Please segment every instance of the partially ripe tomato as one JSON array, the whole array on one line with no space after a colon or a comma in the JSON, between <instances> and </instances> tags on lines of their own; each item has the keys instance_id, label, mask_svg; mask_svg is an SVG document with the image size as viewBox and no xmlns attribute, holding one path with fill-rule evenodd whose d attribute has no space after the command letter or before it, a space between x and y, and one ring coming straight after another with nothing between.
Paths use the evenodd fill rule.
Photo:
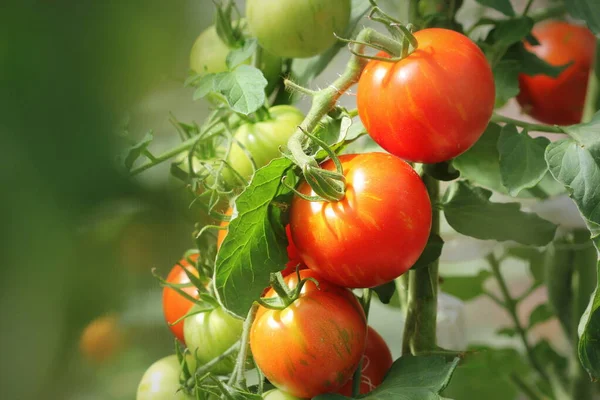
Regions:
<instances>
[{"instance_id":1,"label":"partially ripe tomato","mask_svg":"<svg viewBox=\"0 0 600 400\"><path fill-rule=\"evenodd\" d=\"M310 280L303 286L300 297L283 310L275 310L259 307L250 334L250 345L255 362L272 384L283 391L297 397L310 398L322 393L335 392L350 379L364 351L367 330L364 311L350 290L329 283L319 274L310 270L304 270L300 272L301 278L313 277L319 281L319 288ZM297 274L290 274L284 279L289 288L295 288L298 283ZM277 296L272 288L265 297Z\"/></svg>"},{"instance_id":2,"label":"partially ripe tomato","mask_svg":"<svg viewBox=\"0 0 600 400\"><path fill-rule=\"evenodd\" d=\"M358 83L357 100L359 116L370 136L383 148L394 155L413 162L436 163L452 159L469 149L479 138L487 126L493 111L495 100L495 86L491 69L482 51L467 37L455 31L437 28L431 28L416 32L415 36L418 41L418 49L399 62L370 61L365 68ZM378 56L386 57L385 52Z\"/></svg>"},{"instance_id":3,"label":"partially ripe tomato","mask_svg":"<svg viewBox=\"0 0 600 400\"><path fill-rule=\"evenodd\" d=\"M240 339L243 328L243 321L230 315L220 306L212 310L203 312L187 317L184 321L184 334L185 342L191 354L189 365L192 370L196 370L196 356L201 366L224 353L228 349ZM211 368L210 372L219 375L230 373L233 369L237 353L233 353Z\"/></svg>"},{"instance_id":4,"label":"partially ripe tomato","mask_svg":"<svg viewBox=\"0 0 600 400\"><path fill-rule=\"evenodd\" d=\"M557 66L573 63L556 78L545 75L539 75L531 76L520 73L519 80L520 92L517 99L524 112L536 119L547 124L568 125L581 122L590 70L593 63L595 50L595 38L591 31L584 27L561 21L549 21L535 26L531 34L541 43L535 46L526 43L525 47L540 58L552 65Z\"/></svg>"},{"instance_id":5,"label":"partially ripe tomato","mask_svg":"<svg viewBox=\"0 0 600 400\"><path fill-rule=\"evenodd\" d=\"M394 156L382 152L339 156L343 168L347 186L345 197L337 202L309 202L295 195L291 205L290 222L292 237L302 259L310 269L318 271L327 281L349 288L374 287L394 279L407 271L417 260L425 248L431 227L431 205L427 191L420 177L409 164ZM316 195L307 183L303 181L298 188L300 193L310 196ZM321 165L323 169L335 171L335 164L330 159Z\"/></svg>"},{"instance_id":6,"label":"partially ripe tomato","mask_svg":"<svg viewBox=\"0 0 600 400\"><path fill-rule=\"evenodd\" d=\"M184 297L172 288L164 287L162 297L163 311L166 321L174 335L183 343L185 343L183 329L183 320L174 325L170 325L188 313L194 303ZM182 266L191 273L197 276L198 274L197 270L184 258L176 265L172 269L167 277L166 281L175 284L188 284L190 281ZM180 289L194 298L198 297L197 287L191 286L182 288ZM193 262L197 261L199 254L193 254L190 258Z\"/></svg>"},{"instance_id":7,"label":"partially ripe tomato","mask_svg":"<svg viewBox=\"0 0 600 400\"><path fill-rule=\"evenodd\" d=\"M349 22L351 7L351 0L312 0L308 1L288 0L246 0L246 14L250 31L264 48L276 55L287 58L310 57L321 53L333 45L336 40L334 34L343 35Z\"/></svg>"},{"instance_id":8,"label":"partially ripe tomato","mask_svg":"<svg viewBox=\"0 0 600 400\"><path fill-rule=\"evenodd\" d=\"M373 390L382 383L387 371L391 368L393 361L391 352L385 341L373 328L369 326L367 336L366 348L363 356L361 365L362 371L360 389L359 394L365 394ZM352 396L352 392L353 380L350 380L338 393L347 396Z\"/></svg>"},{"instance_id":9,"label":"partially ripe tomato","mask_svg":"<svg viewBox=\"0 0 600 400\"><path fill-rule=\"evenodd\" d=\"M87 325L82 334L79 343L81 352L87 360L99 364L105 363L110 360L123 348L125 337L124 332L118 321L117 315L110 314L99 317L95 319Z\"/></svg>"},{"instance_id":10,"label":"partially ripe tomato","mask_svg":"<svg viewBox=\"0 0 600 400\"><path fill-rule=\"evenodd\" d=\"M267 164L273 159L281 156L279 148L286 145L289 139L304 119L302 112L293 106L285 105L279 105L269 109L270 119L253 123L247 123L240 126L234 134L235 139L245 148L236 143L232 144L227 161L243 178L248 179L253 175L253 167L247 153L251 155L257 169ZM226 180L232 184L237 182L234 174L226 167L223 174Z\"/></svg>"},{"instance_id":11,"label":"partially ripe tomato","mask_svg":"<svg viewBox=\"0 0 600 400\"><path fill-rule=\"evenodd\" d=\"M296 397L277 389L273 389L263 394L263 399L266 400L303 400L297 397Z\"/></svg>"},{"instance_id":12,"label":"partially ripe tomato","mask_svg":"<svg viewBox=\"0 0 600 400\"><path fill-rule=\"evenodd\" d=\"M176 355L171 355L159 360L152 364L144 374L139 384L137 391L136 400L192 400L192 398L182 391L178 391L180 387L180 382L181 368Z\"/></svg>"}]
</instances>

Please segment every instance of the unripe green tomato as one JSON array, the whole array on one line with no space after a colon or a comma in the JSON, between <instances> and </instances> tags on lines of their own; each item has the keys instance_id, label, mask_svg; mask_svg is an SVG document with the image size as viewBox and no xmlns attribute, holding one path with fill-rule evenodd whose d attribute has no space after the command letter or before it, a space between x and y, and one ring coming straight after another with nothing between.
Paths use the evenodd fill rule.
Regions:
<instances>
[{"instance_id":1,"label":"unripe green tomato","mask_svg":"<svg viewBox=\"0 0 600 400\"><path fill-rule=\"evenodd\" d=\"M254 123L247 123L240 126L235 133L234 137L252 156L257 169L267 164L273 159L281 156L279 147L286 145L288 140L297 129L298 125L303 121L304 116L295 106L281 105L269 108L270 119ZM233 142L227 161L243 178L248 179L252 176L253 171L252 164L245 151L237 143ZM233 185L236 181L235 176L227 167L224 172L225 180Z\"/></svg>"},{"instance_id":2,"label":"unripe green tomato","mask_svg":"<svg viewBox=\"0 0 600 400\"><path fill-rule=\"evenodd\" d=\"M190 54L190 69L199 74L224 72L228 70L226 63L227 54L232 50L220 38L217 33L215 26L213 25L202 32L195 41ZM281 73L282 63L280 58L263 49L259 68L263 73L268 82L266 90L269 94L274 87ZM245 63L250 65L251 59L250 57Z\"/></svg>"},{"instance_id":3,"label":"unripe green tomato","mask_svg":"<svg viewBox=\"0 0 600 400\"><path fill-rule=\"evenodd\" d=\"M196 314L186 318L184 321L184 334L185 342L192 356L188 363L191 371L196 371L196 355L201 366L222 354L240 339L243 328L243 321L230 315L222 308L219 307L212 310ZM234 368L237 352L235 352L215 365L210 371L215 374L222 375L230 373Z\"/></svg>"},{"instance_id":4,"label":"unripe green tomato","mask_svg":"<svg viewBox=\"0 0 600 400\"><path fill-rule=\"evenodd\" d=\"M303 400L290 394L284 392L278 389L273 389L263 394L263 399L266 400Z\"/></svg>"},{"instance_id":5,"label":"unripe green tomato","mask_svg":"<svg viewBox=\"0 0 600 400\"><path fill-rule=\"evenodd\" d=\"M349 22L351 7L351 0L309 0L247 0L246 7L246 16L251 34L255 36L263 47L277 56L291 58L302 58L314 56L321 53L333 45L336 40L334 33L340 36L344 34Z\"/></svg>"},{"instance_id":6,"label":"unripe green tomato","mask_svg":"<svg viewBox=\"0 0 600 400\"><path fill-rule=\"evenodd\" d=\"M181 372L181 368L176 355L171 355L157 361L149 367L144 374L139 384L137 391L136 400L191 400L192 397L179 390L180 386L179 380Z\"/></svg>"}]
</instances>

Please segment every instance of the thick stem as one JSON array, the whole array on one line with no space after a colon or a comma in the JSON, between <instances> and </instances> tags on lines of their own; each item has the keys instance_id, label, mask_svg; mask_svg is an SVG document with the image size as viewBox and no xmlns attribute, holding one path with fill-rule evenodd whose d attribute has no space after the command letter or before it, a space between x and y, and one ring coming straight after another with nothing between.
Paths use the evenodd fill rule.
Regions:
<instances>
[{"instance_id":1,"label":"thick stem","mask_svg":"<svg viewBox=\"0 0 600 400\"><path fill-rule=\"evenodd\" d=\"M352 395L355 399L360 393L360 388L362 376L362 366L363 368L362 357L353 376ZM370 307L372 295L372 289L363 289L363 296L361 300L361 304L364 312L366 320L368 321Z\"/></svg>"},{"instance_id":2,"label":"thick stem","mask_svg":"<svg viewBox=\"0 0 600 400\"><path fill-rule=\"evenodd\" d=\"M436 350L437 303L439 260L437 260L427 267L409 271L409 286L407 308L402 348L403 355L424 353ZM438 203L440 193L439 182L428 175L424 175L423 179L428 191L432 203ZM439 234L440 228L440 210L433 208L431 233Z\"/></svg>"},{"instance_id":3,"label":"thick stem","mask_svg":"<svg viewBox=\"0 0 600 400\"><path fill-rule=\"evenodd\" d=\"M535 0L528 0L528 1L523 12L523 16L526 16L528 13L534 1Z\"/></svg>"},{"instance_id":4,"label":"thick stem","mask_svg":"<svg viewBox=\"0 0 600 400\"><path fill-rule=\"evenodd\" d=\"M510 315L519 336L525 348L528 360L531 364L545 380L549 379L548 374L538 360L535 355L527 337L527 333L520 321L517 312L517 303L510 293L509 289L500 269L500 264L496 257L492 253L486 257L490 265L492 272L500 287L504 301L505 309Z\"/></svg>"},{"instance_id":5,"label":"thick stem","mask_svg":"<svg viewBox=\"0 0 600 400\"><path fill-rule=\"evenodd\" d=\"M233 372L229 380L228 384L231 385L235 383L242 388L246 388L245 377L245 369L248 352L250 333L251 328L255 318L258 307L259 306L255 303L251 308L243 325L243 330L240 342L240 349Z\"/></svg>"},{"instance_id":6,"label":"thick stem","mask_svg":"<svg viewBox=\"0 0 600 400\"><path fill-rule=\"evenodd\" d=\"M492 114L491 122L512 124L519 127L525 128L529 131L542 132L555 133L559 133L563 134L565 133L560 127L548 125L531 123L507 117L497 114Z\"/></svg>"}]
</instances>

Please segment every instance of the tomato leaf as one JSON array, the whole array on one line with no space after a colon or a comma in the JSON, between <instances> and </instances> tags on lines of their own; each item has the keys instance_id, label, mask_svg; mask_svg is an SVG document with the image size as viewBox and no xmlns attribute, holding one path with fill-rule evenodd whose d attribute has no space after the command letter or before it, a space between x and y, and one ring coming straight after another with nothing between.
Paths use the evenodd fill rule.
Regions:
<instances>
[{"instance_id":1,"label":"tomato leaf","mask_svg":"<svg viewBox=\"0 0 600 400\"><path fill-rule=\"evenodd\" d=\"M596 34L600 34L600 3L596 0L570 0L565 2L568 12L574 17L585 21L590 29Z\"/></svg>"},{"instance_id":2,"label":"tomato leaf","mask_svg":"<svg viewBox=\"0 0 600 400\"><path fill-rule=\"evenodd\" d=\"M425 248L423 252L415 264L411 267L412 269L425 268L438 259L441 255L444 243L443 239L439 235L432 233L429 238Z\"/></svg>"},{"instance_id":3,"label":"tomato leaf","mask_svg":"<svg viewBox=\"0 0 600 400\"><path fill-rule=\"evenodd\" d=\"M393 280L391 281L373 288L379 299L383 304L389 304L395 294L396 288L395 282Z\"/></svg>"},{"instance_id":4,"label":"tomato leaf","mask_svg":"<svg viewBox=\"0 0 600 400\"><path fill-rule=\"evenodd\" d=\"M533 352L536 357L542 365L554 365L556 368L556 370L561 372L565 371L568 365L567 359L558 353L547 340L541 340L535 344L533 348Z\"/></svg>"},{"instance_id":5,"label":"tomato leaf","mask_svg":"<svg viewBox=\"0 0 600 400\"><path fill-rule=\"evenodd\" d=\"M303 59L294 59L292 66L292 76L296 82L302 85L306 84L316 77L329 65L331 61L345 45L345 42L338 41L330 48L322 54L314 57ZM349 23L342 37L347 38L351 38L360 21L367 12L371 9L371 5L368 0L352 0L351 5L351 14Z\"/></svg>"},{"instance_id":6,"label":"tomato leaf","mask_svg":"<svg viewBox=\"0 0 600 400\"><path fill-rule=\"evenodd\" d=\"M443 162L432 164L425 164L424 169L427 174L438 180L443 181L451 181L456 179L460 176L460 172L456 169L454 167L450 161Z\"/></svg>"},{"instance_id":7,"label":"tomato leaf","mask_svg":"<svg viewBox=\"0 0 600 400\"><path fill-rule=\"evenodd\" d=\"M527 376L529 368L517 350L509 348L500 349L492 348L478 347L469 349L476 351L467 353L466 358L457 369L449 386L442 395L455 399L517 400L519 394L517 388L511 381L510 375L514 373L520 376Z\"/></svg>"},{"instance_id":8,"label":"tomato leaf","mask_svg":"<svg viewBox=\"0 0 600 400\"><path fill-rule=\"evenodd\" d=\"M269 284L270 273L280 271L287 261L286 241L284 235L276 235L271 221L268 217L271 202L278 194L281 184L281 177L291 165L290 161L283 158L274 160L266 166L257 170L250 184L238 198L236 202L238 216L231 220L228 233L223 242L217 257L215 271L215 287L220 302L229 311L244 318L254 302Z\"/></svg>"},{"instance_id":9,"label":"tomato leaf","mask_svg":"<svg viewBox=\"0 0 600 400\"><path fill-rule=\"evenodd\" d=\"M498 335L504 336L513 337L517 334L516 329L511 327L505 327L500 329L495 333Z\"/></svg>"},{"instance_id":10,"label":"tomato leaf","mask_svg":"<svg viewBox=\"0 0 600 400\"><path fill-rule=\"evenodd\" d=\"M126 150L125 155L121 158L123 159L123 163L127 171L130 171L136 160L146 152L148 147L153 139L153 132L149 130L140 141L132 146Z\"/></svg>"},{"instance_id":11,"label":"tomato leaf","mask_svg":"<svg viewBox=\"0 0 600 400\"><path fill-rule=\"evenodd\" d=\"M257 48L257 41L255 38L251 38L246 40L244 44L241 48L234 49L229 52L226 58L226 62L227 68L231 70L242 64L247 60L253 55Z\"/></svg>"},{"instance_id":12,"label":"tomato leaf","mask_svg":"<svg viewBox=\"0 0 600 400\"><path fill-rule=\"evenodd\" d=\"M502 106L511 99L519 94L520 90L518 80L518 76L521 69L521 63L516 60L505 60L503 59L495 66L493 70L496 93L496 107L500 107Z\"/></svg>"},{"instance_id":13,"label":"tomato leaf","mask_svg":"<svg viewBox=\"0 0 600 400\"><path fill-rule=\"evenodd\" d=\"M237 112L247 115L254 112L259 108L264 105L265 99L265 89L268 83L260 70L248 65L240 65L235 70L219 74L216 83L216 90L223 95L224 95L232 109Z\"/></svg>"},{"instance_id":14,"label":"tomato leaf","mask_svg":"<svg viewBox=\"0 0 600 400\"><path fill-rule=\"evenodd\" d=\"M524 130L520 135L514 125L506 124L502 129L498 143L498 149L500 157L500 170L503 185L508 189L510 195L514 197L522 190L536 186L546 174L548 170L544 157L545 150L550 142L546 137L531 138Z\"/></svg>"},{"instance_id":15,"label":"tomato leaf","mask_svg":"<svg viewBox=\"0 0 600 400\"><path fill-rule=\"evenodd\" d=\"M518 60L521 64L521 68L520 72L532 76L541 74L548 75L552 77L556 77L566 69L571 63L559 66L552 65L541 59L536 55L526 50L522 42L519 42L510 47L505 56L505 59L511 60Z\"/></svg>"},{"instance_id":16,"label":"tomato leaf","mask_svg":"<svg viewBox=\"0 0 600 400\"><path fill-rule=\"evenodd\" d=\"M443 356L423 356L417 357L405 356L396 360L393 364L381 385L371 392L358 397L359 399L372 400L443 400L439 393L446 388L459 362L458 357L448 364ZM313 400L333 400L348 399L348 397L335 394L325 394L314 397Z\"/></svg>"},{"instance_id":17,"label":"tomato leaf","mask_svg":"<svg viewBox=\"0 0 600 400\"><path fill-rule=\"evenodd\" d=\"M529 317L529 330L537 324L544 322L554 317L554 313L548 306L546 303L542 303L535 308L531 313Z\"/></svg>"},{"instance_id":18,"label":"tomato leaf","mask_svg":"<svg viewBox=\"0 0 600 400\"><path fill-rule=\"evenodd\" d=\"M510 17L516 16L514 10L509 0L475 0L480 4L484 6L492 8Z\"/></svg>"},{"instance_id":19,"label":"tomato leaf","mask_svg":"<svg viewBox=\"0 0 600 400\"><path fill-rule=\"evenodd\" d=\"M472 186L463 180L451 184L444 195L443 204L446 220L456 231L465 235L484 240L493 239L499 241L511 240L522 244L542 246L553 240L557 226L533 213L528 213L520 211L521 204L517 203L494 203L489 201L492 191Z\"/></svg>"},{"instance_id":20,"label":"tomato leaf","mask_svg":"<svg viewBox=\"0 0 600 400\"><path fill-rule=\"evenodd\" d=\"M450 294L464 301L469 301L483 294L484 290L483 284L492 274L486 270L481 270L478 275L472 276L444 276L441 285L441 290L446 293Z\"/></svg>"},{"instance_id":21,"label":"tomato leaf","mask_svg":"<svg viewBox=\"0 0 600 400\"><path fill-rule=\"evenodd\" d=\"M529 34L533 28L534 22L530 17L525 16L525 17L514 18L507 20L502 20L497 23L495 28L492 32L492 37L494 40L494 45L499 46L505 46L507 47L515 43L519 42Z\"/></svg>"}]
</instances>

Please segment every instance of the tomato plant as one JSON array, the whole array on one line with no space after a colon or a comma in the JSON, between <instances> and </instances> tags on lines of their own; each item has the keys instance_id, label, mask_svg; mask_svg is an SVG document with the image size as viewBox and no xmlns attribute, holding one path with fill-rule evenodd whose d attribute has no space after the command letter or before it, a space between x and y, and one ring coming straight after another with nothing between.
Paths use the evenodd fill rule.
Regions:
<instances>
[{"instance_id":1,"label":"tomato plant","mask_svg":"<svg viewBox=\"0 0 600 400\"><path fill-rule=\"evenodd\" d=\"M520 94L516 97L524 112L544 123L563 125L575 124L581 121L590 71L594 59L595 47L595 38L591 31L584 27L561 21L549 21L535 26L531 34L539 41L539 45L525 44L528 50L550 64L557 66L570 64L556 79L546 75L537 75L531 76L520 73L519 80Z\"/></svg>"},{"instance_id":2,"label":"tomato plant","mask_svg":"<svg viewBox=\"0 0 600 400\"><path fill-rule=\"evenodd\" d=\"M233 317L220 307L216 307L207 311L200 312L185 318L183 331L186 344L192 355L190 363L190 367L193 371L197 368L196 357L199 365L203 365L222 354L238 341L242 332L243 321ZM236 352L234 352L214 366L210 371L216 374L227 374L234 368ZM192 312L198 310L203 306L196 306L196 308L192 308Z\"/></svg>"},{"instance_id":3,"label":"tomato plant","mask_svg":"<svg viewBox=\"0 0 600 400\"><path fill-rule=\"evenodd\" d=\"M310 202L298 197L293 198L290 217L291 234L299 254L308 267L318 272L328 280L339 285L353 288L372 287L388 282L406 272L417 260L425 248L431 228L431 204L425 187L419 176L407 163L396 157L381 152L353 155L341 155L340 159L347 186L345 197L337 202ZM305 195L311 195L313 189L306 183L302 183L297 191ZM321 167L326 170L335 170L334 162L327 161Z\"/></svg>"},{"instance_id":4,"label":"tomato plant","mask_svg":"<svg viewBox=\"0 0 600 400\"><path fill-rule=\"evenodd\" d=\"M327 282L320 274L309 270L304 270L299 273L301 278L315 278L319 283L318 288L312 280L305 283L299 297L284 309L276 310L260 307L250 332L250 344L254 360L270 382L283 391L302 398L310 398L320 393L333 392L342 386L351 376L358 364L365 347L366 329L365 317L361 306L350 291ZM291 290L298 285L298 274L291 274L284 279ZM277 296L272 288L267 294L267 298Z\"/></svg>"},{"instance_id":5,"label":"tomato plant","mask_svg":"<svg viewBox=\"0 0 600 400\"><path fill-rule=\"evenodd\" d=\"M289 138L295 131L304 118L303 114L295 107L283 105L272 107L269 111L269 117L261 121L241 125L237 130L234 135L236 141L232 144L227 161L234 170L245 179L249 179L254 172L253 163L257 169L265 165L274 158L280 156L280 146L284 146ZM227 168L225 172L226 179L231 182L235 181L234 174Z\"/></svg>"},{"instance_id":6,"label":"tomato plant","mask_svg":"<svg viewBox=\"0 0 600 400\"><path fill-rule=\"evenodd\" d=\"M334 44L336 40L334 34L343 35L349 22L350 12L350 0L314 0L310 2L301 2L293 0L284 0L276 2L265 0L247 0L246 13L250 30L264 48L281 57L309 57L319 54Z\"/></svg>"},{"instance_id":7,"label":"tomato plant","mask_svg":"<svg viewBox=\"0 0 600 400\"><path fill-rule=\"evenodd\" d=\"M179 391L180 387L180 382L181 370L179 362L176 355L171 355L157 361L149 367L144 374L138 386L136 400L188 400L193 398L182 391Z\"/></svg>"},{"instance_id":8,"label":"tomato plant","mask_svg":"<svg viewBox=\"0 0 600 400\"><path fill-rule=\"evenodd\" d=\"M164 287L162 297L163 312L167 323L173 334L183 343L185 342L184 335L184 321L179 321L189 311L194 304L189 300L173 289L169 287ZM196 269L189 263L187 259L181 259L178 264L174 266L168 275L166 281L171 284L184 285L189 284L191 285L180 289L193 297L198 297L198 289L190 284L190 279L183 269L184 268L193 274L197 275ZM198 258L197 253L190 256L191 262L196 262ZM171 325L177 321L179 322L173 325Z\"/></svg>"},{"instance_id":9,"label":"tomato plant","mask_svg":"<svg viewBox=\"0 0 600 400\"><path fill-rule=\"evenodd\" d=\"M359 392L361 394L365 394L373 390L383 382L383 379L393 363L391 352L384 339L370 325L368 328L366 346L362 359L361 368L362 368L361 381ZM352 390L353 380L350 381L340 389L338 393L348 396L352 396Z\"/></svg>"},{"instance_id":10,"label":"tomato plant","mask_svg":"<svg viewBox=\"0 0 600 400\"><path fill-rule=\"evenodd\" d=\"M482 51L467 37L457 32L445 29L431 28L416 32L414 36L418 43L418 49L398 62L371 60L363 71L358 85L357 102L359 115L369 135L384 149L397 156L413 162L436 163L451 159L467 151L482 135L491 117L495 100L494 80L491 69Z\"/></svg>"}]
</instances>

